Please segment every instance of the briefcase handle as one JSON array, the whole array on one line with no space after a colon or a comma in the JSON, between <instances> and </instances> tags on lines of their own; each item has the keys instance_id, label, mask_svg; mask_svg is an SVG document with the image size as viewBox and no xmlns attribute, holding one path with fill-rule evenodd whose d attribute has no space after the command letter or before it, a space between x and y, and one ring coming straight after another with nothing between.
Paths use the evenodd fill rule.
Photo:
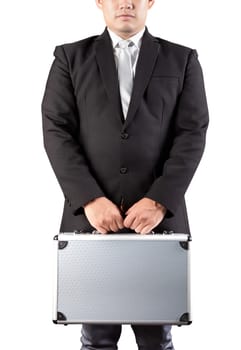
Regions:
<instances>
[{"instance_id":1,"label":"briefcase handle","mask_svg":"<svg viewBox=\"0 0 241 350\"><path fill-rule=\"evenodd\" d=\"M94 231L93 229L92 234L101 234L99 231L95 230ZM150 232L150 233L147 234L155 234L155 232L153 231ZM130 234L128 233L127 233L125 234ZM135 234L134 232L133 234Z\"/></svg>"},{"instance_id":2,"label":"briefcase handle","mask_svg":"<svg viewBox=\"0 0 241 350\"><path fill-rule=\"evenodd\" d=\"M156 232L152 230L152 231L146 234L150 235L149 234L153 235L156 234L160 234L167 235L174 234L174 231L170 230L170 231L165 230L161 233L156 233ZM99 231L95 230L94 231L93 229L92 234L101 234Z\"/></svg>"},{"instance_id":3,"label":"briefcase handle","mask_svg":"<svg viewBox=\"0 0 241 350\"><path fill-rule=\"evenodd\" d=\"M174 234L174 231L170 230L170 231L165 230L162 232L158 233L152 230L151 232L147 233L147 235L153 235L158 234L169 235ZM92 230L94 231L91 232L89 233L94 235L97 234L103 234L97 230ZM81 230L75 230L74 233L76 234L78 234L85 233Z\"/></svg>"}]
</instances>

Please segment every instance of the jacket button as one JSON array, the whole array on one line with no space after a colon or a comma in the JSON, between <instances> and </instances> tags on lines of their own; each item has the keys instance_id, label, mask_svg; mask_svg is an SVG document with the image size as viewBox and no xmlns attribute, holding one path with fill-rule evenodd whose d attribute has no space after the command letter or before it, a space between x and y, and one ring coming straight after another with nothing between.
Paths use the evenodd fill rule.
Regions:
<instances>
[{"instance_id":1,"label":"jacket button","mask_svg":"<svg viewBox=\"0 0 241 350\"><path fill-rule=\"evenodd\" d=\"M123 174L127 173L128 169L126 167L122 167L121 169L120 167L120 173Z\"/></svg>"},{"instance_id":2,"label":"jacket button","mask_svg":"<svg viewBox=\"0 0 241 350\"><path fill-rule=\"evenodd\" d=\"M124 139L128 139L129 135L128 133L124 132L122 133L121 134L121 138Z\"/></svg>"}]
</instances>

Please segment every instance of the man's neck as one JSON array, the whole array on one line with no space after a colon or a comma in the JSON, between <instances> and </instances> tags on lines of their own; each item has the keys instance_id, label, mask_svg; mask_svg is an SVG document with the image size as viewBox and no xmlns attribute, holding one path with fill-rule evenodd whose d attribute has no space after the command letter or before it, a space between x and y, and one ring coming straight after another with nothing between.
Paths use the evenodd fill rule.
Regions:
<instances>
[{"instance_id":1,"label":"man's neck","mask_svg":"<svg viewBox=\"0 0 241 350\"><path fill-rule=\"evenodd\" d=\"M127 40L134 36L143 30L144 30L145 26L142 28L141 28L138 30L134 32L118 32L114 30L113 29L108 27L108 29L121 38L125 40Z\"/></svg>"},{"instance_id":2,"label":"man's neck","mask_svg":"<svg viewBox=\"0 0 241 350\"><path fill-rule=\"evenodd\" d=\"M137 34L129 36L128 39L131 39L131 40L138 49L140 49L142 41L142 38L146 28L144 27L141 31L137 32ZM118 44L120 40L123 40L122 36L121 38L117 33L112 31L111 29L107 27L107 29L109 33L110 37L112 41L113 47L115 48L117 44ZM124 39L124 40L128 40L126 39Z\"/></svg>"}]
</instances>

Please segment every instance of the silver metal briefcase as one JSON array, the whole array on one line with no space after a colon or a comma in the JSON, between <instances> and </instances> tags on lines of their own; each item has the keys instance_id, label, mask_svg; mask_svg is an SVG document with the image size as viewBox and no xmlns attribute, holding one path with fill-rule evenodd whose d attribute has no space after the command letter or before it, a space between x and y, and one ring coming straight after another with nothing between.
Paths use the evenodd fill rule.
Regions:
<instances>
[{"instance_id":1,"label":"silver metal briefcase","mask_svg":"<svg viewBox=\"0 0 241 350\"><path fill-rule=\"evenodd\" d=\"M150 234L146 235L134 234L110 234L74 233L61 233L54 237L55 255L54 297L53 310L53 322L58 324L91 323L136 324L167 324L186 325L191 323L190 310L190 284L189 271L190 249L190 237L185 234Z\"/></svg>"}]
</instances>

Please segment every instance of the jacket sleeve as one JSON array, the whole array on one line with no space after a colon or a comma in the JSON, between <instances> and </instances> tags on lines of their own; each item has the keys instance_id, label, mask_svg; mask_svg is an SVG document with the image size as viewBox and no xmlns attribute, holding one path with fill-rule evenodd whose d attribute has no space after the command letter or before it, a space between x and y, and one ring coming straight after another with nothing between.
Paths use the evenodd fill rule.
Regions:
<instances>
[{"instance_id":1,"label":"jacket sleeve","mask_svg":"<svg viewBox=\"0 0 241 350\"><path fill-rule=\"evenodd\" d=\"M191 50L187 63L185 73L182 91L179 97L175 115L174 116L174 135L170 150L169 155L164 165L162 175L156 179L146 194L146 196L164 205L167 209L167 217L172 217L175 213L184 196L202 156L204 150L205 144L206 131L208 126L209 116L205 90L203 78L202 69L198 60L198 55L196 50Z\"/></svg>"},{"instance_id":2,"label":"jacket sleeve","mask_svg":"<svg viewBox=\"0 0 241 350\"><path fill-rule=\"evenodd\" d=\"M64 194L65 198L70 206L74 215L77 215L83 211L83 205L93 199L105 195L92 174L78 135L79 121L79 116L69 69L67 60L63 46L56 46L54 53L55 58L52 64L47 81L41 106L42 114L44 146L53 169Z\"/></svg>"}]
</instances>

